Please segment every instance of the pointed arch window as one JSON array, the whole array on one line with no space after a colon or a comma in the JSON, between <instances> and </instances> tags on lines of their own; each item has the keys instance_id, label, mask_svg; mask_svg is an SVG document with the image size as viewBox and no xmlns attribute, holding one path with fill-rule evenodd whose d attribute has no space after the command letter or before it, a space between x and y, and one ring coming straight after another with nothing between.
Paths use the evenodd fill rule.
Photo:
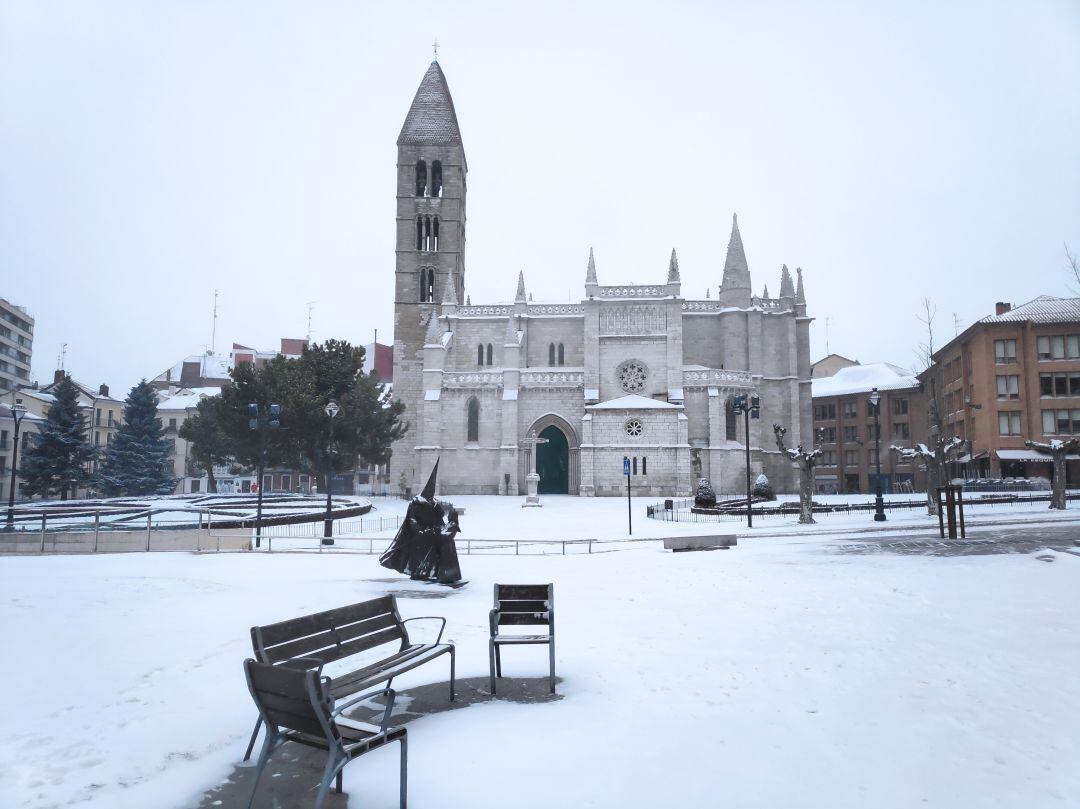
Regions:
<instances>
[{"instance_id":1,"label":"pointed arch window","mask_svg":"<svg viewBox=\"0 0 1080 809\"><path fill-rule=\"evenodd\" d=\"M435 272L434 268L420 268L420 302L433 302L434 298L435 284Z\"/></svg>"},{"instance_id":2,"label":"pointed arch window","mask_svg":"<svg viewBox=\"0 0 1080 809\"><path fill-rule=\"evenodd\" d=\"M484 366L484 345L479 343L477 350L477 366Z\"/></svg>"},{"instance_id":3,"label":"pointed arch window","mask_svg":"<svg viewBox=\"0 0 1080 809\"><path fill-rule=\"evenodd\" d=\"M439 251L439 219L437 216L432 218L432 236L430 249L433 251Z\"/></svg>"},{"instance_id":4,"label":"pointed arch window","mask_svg":"<svg viewBox=\"0 0 1080 809\"><path fill-rule=\"evenodd\" d=\"M556 351L555 344L551 343L549 346L548 358L549 362L548 361L549 366L555 366Z\"/></svg>"},{"instance_id":5,"label":"pointed arch window","mask_svg":"<svg viewBox=\"0 0 1080 809\"><path fill-rule=\"evenodd\" d=\"M442 168L440 160L433 160L431 168L431 174L430 197L442 197Z\"/></svg>"},{"instance_id":6,"label":"pointed arch window","mask_svg":"<svg viewBox=\"0 0 1080 809\"><path fill-rule=\"evenodd\" d=\"M476 397L470 397L467 406L467 442L478 442L480 406Z\"/></svg>"},{"instance_id":7,"label":"pointed arch window","mask_svg":"<svg viewBox=\"0 0 1080 809\"><path fill-rule=\"evenodd\" d=\"M421 251L424 249L424 231L423 218L419 216L416 219L416 250Z\"/></svg>"},{"instance_id":8,"label":"pointed arch window","mask_svg":"<svg viewBox=\"0 0 1080 809\"><path fill-rule=\"evenodd\" d=\"M725 438L729 441L737 441L737 423L736 416L734 412L734 397L728 397L726 404L726 431Z\"/></svg>"},{"instance_id":9,"label":"pointed arch window","mask_svg":"<svg viewBox=\"0 0 1080 809\"><path fill-rule=\"evenodd\" d=\"M558 365L562 366L565 362L564 344L559 342L558 347Z\"/></svg>"},{"instance_id":10,"label":"pointed arch window","mask_svg":"<svg viewBox=\"0 0 1080 809\"><path fill-rule=\"evenodd\" d=\"M493 348L491 343L488 343L486 349L486 364L490 367L493 363Z\"/></svg>"},{"instance_id":11,"label":"pointed arch window","mask_svg":"<svg viewBox=\"0 0 1080 809\"><path fill-rule=\"evenodd\" d=\"M421 197L426 196L427 182L427 168L426 163L423 159L417 160L415 171L415 197Z\"/></svg>"}]
</instances>

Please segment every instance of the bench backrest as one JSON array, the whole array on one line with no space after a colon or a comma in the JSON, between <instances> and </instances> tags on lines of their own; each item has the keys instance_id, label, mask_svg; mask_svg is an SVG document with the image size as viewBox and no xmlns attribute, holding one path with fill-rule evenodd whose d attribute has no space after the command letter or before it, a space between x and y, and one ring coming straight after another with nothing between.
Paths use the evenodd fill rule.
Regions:
<instances>
[{"instance_id":1,"label":"bench backrest","mask_svg":"<svg viewBox=\"0 0 1080 809\"><path fill-rule=\"evenodd\" d=\"M494 609L498 611L498 625L552 625L553 604L553 584L528 585L514 584L496 584L494 586Z\"/></svg>"},{"instance_id":2,"label":"bench backrest","mask_svg":"<svg viewBox=\"0 0 1080 809\"><path fill-rule=\"evenodd\" d=\"M316 658L327 663L397 640L404 646L408 639L397 610L395 596L389 595L352 605L251 629L253 650L261 663L275 664L300 657Z\"/></svg>"},{"instance_id":3,"label":"bench backrest","mask_svg":"<svg viewBox=\"0 0 1080 809\"><path fill-rule=\"evenodd\" d=\"M325 686L327 678L321 678L317 670L274 666L249 659L244 663L250 692L264 720L272 727L281 727L326 739L328 745L333 746L341 737L331 717L333 704Z\"/></svg>"}]
</instances>

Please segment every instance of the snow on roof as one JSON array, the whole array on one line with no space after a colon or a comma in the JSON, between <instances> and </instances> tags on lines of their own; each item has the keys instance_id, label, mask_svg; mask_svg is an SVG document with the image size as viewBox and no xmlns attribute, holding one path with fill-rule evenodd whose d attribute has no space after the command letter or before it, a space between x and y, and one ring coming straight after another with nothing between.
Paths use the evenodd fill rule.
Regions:
<instances>
[{"instance_id":1,"label":"snow on roof","mask_svg":"<svg viewBox=\"0 0 1080 809\"><path fill-rule=\"evenodd\" d=\"M201 399L220 393L220 387L201 387L192 389L182 388L173 393L160 398L158 404L158 410L184 410L196 407Z\"/></svg>"},{"instance_id":2,"label":"snow on roof","mask_svg":"<svg viewBox=\"0 0 1080 809\"><path fill-rule=\"evenodd\" d=\"M916 377L904 369L888 363L871 363L841 368L834 376L812 379L812 394L813 398L868 392L875 387L881 390L890 390L917 387L919 383Z\"/></svg>"},{"instance_id":3,"label":"snow on roof","mask_svg":"<svg viewBox=\"0 0 1080 809\"><path fill-rule=\"evenodd\" d=\"M1074 322L1080 321L1080 298L1062 298L1046 295L1042 295L1022 305L1015 307L1000 315L993 315L982 318L979 322L984 323L1017 322L1047 323Z\"/></svg>"},{"instance_id":4,"label":"snow on roof","mask_svg":"<svg viewBox=\"0 0 1080 809\"><path fill-rule=\"evenodd\" d=\"M629 394L621 397L596 404L586 406L586 410L608 409L682 409L682 406L633 394Z\"/></svg>"}]
</instances>

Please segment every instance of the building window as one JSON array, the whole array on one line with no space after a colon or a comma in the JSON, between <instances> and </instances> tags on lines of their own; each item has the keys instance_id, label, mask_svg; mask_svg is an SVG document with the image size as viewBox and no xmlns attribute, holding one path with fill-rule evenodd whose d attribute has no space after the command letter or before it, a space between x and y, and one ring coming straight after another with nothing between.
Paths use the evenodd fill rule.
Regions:
<instances>
[{"instance_id":1,"label":"building window","mask_svg":"<svg viewBox=\"0 0 1080 809\"><path fill-rule=\"evenodd\" d=\"M834 403L822 404L814 405L814 420L818 421L825 420L835 420L836 416L836 407Z\"/></svg>"},{"instance_id":2,"label":"building window","mask_svg":"<svg viewBox=\"0 0 1080 809\"><path fill-rule=\"evenodd\" d=\"M844 442L858 442L858 426L846 426L843 428Z\"/></svg>"},{"instance_id":3,"label":"building window","mask_svg":"<svg viewBox=\"0 0 1080 809\"><path fill-rule=\"evenodd\" d=\"M827 450L822 452L820 465L827 466L836 466L836 452L831 450Z\"/></svg>"},{"instance_id":4,"label":"building window","mask_svg":"<svg viewBox=\"0 0 1080 809\"><path fill-rule=\"evenodd\" d=\"M725 438L728 441L737 441L737 422L734 410L734 396L729 396L726 403Z\"/></svg>"},{"instance_id":5,"label":"building window","mask_svg":"<svg viewBox=\"0 0 1080 809\"><path fill-rule=\"evenodd\" d=\"M191 480L191 484L190 493L200 493L201 487L201 480L196 479Z\"/></svg>"},{"instance_id":6,"label":"building window","mask_svg":"<svg viewBox=\"0 0 1080 809\"><path fill-rule=\"evenodd\" d=\"M490 367L493 363L493 349L492 344L488 343L486 347L486 364Z\"/></svg>"},{"instance_id":7,"label":"building window","mask_svg":"<svg viewBox=\"0 0 1080 809\"><path fill-rule=\"evenodd\" d=\"M995 364L1008 364L1016 362L1016 339L994 340Z\"/></svg>"},{"instance_id":8,"label":"building window","mask_svg":"<svg viewBox=\"0 0 1080 809\"><path fill-rule=\"evenodd\" d=\"M483 344L479 344L477 350L477 365L482 367L484 364L484 348Z\"/></svg>"},{"instance_id":9,"label":"building window","mask_svg":"<svg viewBox=\"0 0 1080 809\"><path fill-rule=\"evenodd\" d=\"M1080 396L1080 373L1075 372L1069 373L1040 373L1040 397Z\"/></svg>"},{"instance_id":10,"label":"building window","mask_svg":"<svg viewBox=\"0 0 1080 809\"><path fill-rule=\"evenodd\" d=\"M283 474L281 477L281 489L285 491L291 491L291 475Z\"/></svg>"},{"instance_id":11,"label":"building window","mask_svg":"<svg viewBox=\"0 0 1080 809\"><path fill-rule=\"evenodd\" d=\"M272 474L267 474L263 476L262 490L263 488L264 493L272 489L272 481L273 479Z\"/></svg>"},{"instance_id":12,"label":"building window","mask_svg":"<svg viewBox=\"0 0 1080 809\"><path fill-rule=\"evenodd\" d=\"M556 351L555 344L551 343L549 346L548 358L549 360L549 366L554 366L556 358Z\"/></svg>"},{"instance_id":13,"label":"building window","mask_svg":"<svg viewBox=\"0 0 1080 809\"><path fill-rule=\"evenodd\" d=\"M844 455L844 460L845 466L853 467L858 465L858 450L845 450Z\"/></svg>"},{"instance_id":14,"label":"building window","mask_svg":"<svg viewBox=\"0 0 1080 809\"><path fill-rule=\"evenodd\" d=\"M635 455L632 460L632 474L637 476L638 472L638 459Z\"/></svg>"},{"instance_id":15,"label":"building window","mask_svg":"<svg viewBox=\"0 0 1080 809\"><path fill-rule=\"evenodd\" d=\"M892 400L892 414L899 416L908 414L908 400L905 398L896 398Z\"/></svg>"},{"instance_id":16,"label":"building window","mask_svg":"<svg viewBox=\"0 0 1080 809\"><path fill-rule=\"evenodd\" d=\"M476 397L470 397L467 406L467 442L478 442L479 420L480 406Z\"/></svg>"},{"instance_id":17,"label":"building window","mask_svg":"<svg viewBox=\"0 0 1080 809\"><path fill-rule=\"evenodd\" d=\"M880 437L880 424L876 425L876 429L874 424L871 423L866 426L867 436L867 441L873 441Z\"/></svg>"},{"instance_id":18,"label":"building window","mask_svg":"<svg viewBox=\"0 0 1080 809\"><path fill-rule=\"evenodd\" d=\"M846 400L842 402L842 414L843 418L856 418L857 414L857 404L856 400Z\"/></svg>"},{"instance_id":19,"label":"building window","mask_svg":"<svg viewBox=\"0 0 1080 809\"><path fill-rule=\"evenodd\" d=\"M867 456L868 462L870 466L876 466L878 461L878 453L877 449L873 448L867 450Z\"/></svg>"},{"instance_id":20,"label":"building window","mask_svg":"<svg viewBox=\"0 0 1080 809\"><path fill-rule=\"evenodd\" d=\"M623 391L630 393L638 393L644 390L648 375L647 367L638 360L628 360L620 365L616 371L616 376Z\"/></svg>"},{"instance_id":21,"label":"building window","mask_svg":"<svg viewBox=\"0 0 1080 809\"><path fill-rule=\"evenodd\" d=\"M643 423L639 419L631 419L625 423L624 428L627 436L634 439L639 438L643 435L644 429Z\"/></svg>"},{"instance_id":22,"label":"building window","mask_svg":"<svg viewBox=\"0 0 1080 809\"><path fill-rule=\"evenodd\" d=\"M645 476L647 475L647 457L643 456L642 459L642 475Z\"/></svg>"},{"instance_id":23,"label":"building window","mask_svg":"<svg viewBox=\"0 0 1080 809\"><path fill-rule=\"evenodd\" d=\"M1044 435L1080 435L1080 409L1061 409L1057 410L1042 410L1042 431Z\"/></svg>"},{"instance_id":24,"label":"building window","mask_svg":"<svg viewBox=\"0 0 1080 809\"><path fill-rule=\"evenodd\" d=\"M1019 399L1019 375L996 375L997 399Z\"/></svg>"},{"instance_id":25,"label":"building window","mask_svg":"<svg viewBox=\"0 0 1080 809\"><path fill-rule=\"evenodd\" d=\"M431 218L432 228L432 234L430 248L433 251L439 251L440 224L438 216Z\"/></svg>"},{"instance_id":26,"label":"building window","mask_svg":"<svg viewBox=\"0 0 1080 809\"><path fill-rule=\"evenodd\" d=\"M435 272L434 268L420 268L420 302L434 302L435 280Z\"/></svg>"},{"instance_id":27,"label":"building window","mask_svg":"<svg viewBox=\"0 0 1080 809\"><path fill-rule=\"evenodd\" d=\"M999 435L1006 436L1017 436L1021 434L1021 413L1018 411L1003 411L998 413L999 419Z\"/></svg>"},{"instance_id":28,"label":"building window","mask_svg":"<svg viewBox=\"0 0 1080 809\"><path fill-rule=\"evenodd\" d=\"M417 161L415 169L415 197L426 197L427 179L427 169L425 161L422 159Z\"/></svg>"},{"instance_id":29,"label":"building window","mask_svg":"<svg viewBox=\"0 0 1080 809\"><path fill-rule=\"evenodd\" d=\"M910 433L909 424L906 422L895 422L893 425L893 431L892 435L894 441L907 441L910 437Z\"/></svg>"},{"instance_id":30,"label":"building window","mask_svg":"<svg viewBox=\"0 0 1080 809\"><path fill-rule=\"evenodd\" d=\"M821 443L835 443L836 439L836 428L834 427L819 428L819 439Z\"/></svg>"},{"instance_id":31,"label":"building window","mask_svg":"<svg viewBox=\"0 0 1080 809\"><path fill-rule=\"evenodd\" d=\"M441 197L443 188L442 171L441 160L433 160L431 168L431 174L430 197Z\"/></svg>"},{"instance_id":32,"label":"building window","mask_svg":"<svg viewBox=\"0 0 1080 809\"><path fill-rule=\"evenodd\" d=\"M558 365L564 365L565 357L564 346L561 342L558 346Z\"/></svg>"}]
</instances>

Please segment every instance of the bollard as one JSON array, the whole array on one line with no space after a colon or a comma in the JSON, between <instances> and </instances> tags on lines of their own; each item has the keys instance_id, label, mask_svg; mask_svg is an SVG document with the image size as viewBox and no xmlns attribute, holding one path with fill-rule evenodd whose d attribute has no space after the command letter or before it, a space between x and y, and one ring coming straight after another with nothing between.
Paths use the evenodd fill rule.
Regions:
<instances>
[{"instance_id":1,"label":"bollard","mask_svg":"<svg viewBox=\"0 0 1080 809\"><path fill-rule=\"evenodd\" d=\"M146 551L149 552L150 550L151 536L151 522L152 516L149 512L147 516L146 541Z\"/></svg>"},{"instance_id":2,"label":"bollard","mask_svg":"<svg viewBox=\"0 0 1080 809\"><path fill-rule=\"evenodd\" d=\"M93 552L98 553L99 541L100 519L100 511L95 509L94 536L94 541Z\"/></svg>"},{"instance_id":3,"label":"bollard","mask_svg":"<svg viewBox=\"0 0 1080 809\"><path fill-rule=\"evenodd\" d=\"M46 514L43 512L42 517L40 551L43 555L45 551L45 543L46 521Z\"/></svg>"}]
</instances>

